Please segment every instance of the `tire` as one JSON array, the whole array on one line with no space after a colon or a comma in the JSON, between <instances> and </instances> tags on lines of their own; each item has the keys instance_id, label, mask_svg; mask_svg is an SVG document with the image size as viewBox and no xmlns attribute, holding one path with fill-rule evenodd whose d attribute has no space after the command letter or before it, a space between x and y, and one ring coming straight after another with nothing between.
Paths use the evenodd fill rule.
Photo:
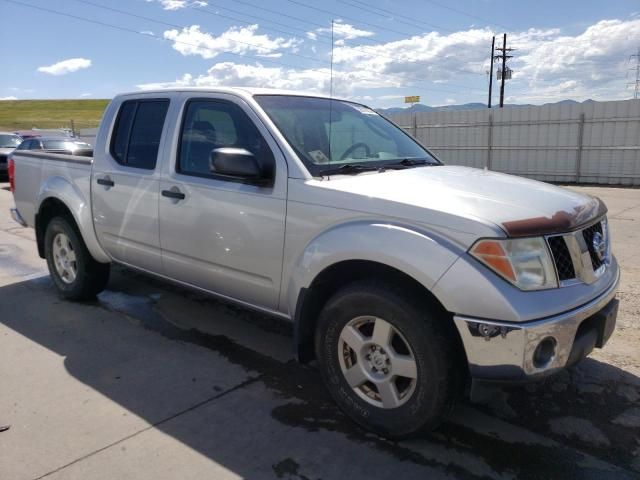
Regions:
<instances>
[{"instance_id":1,"label":"tire","mask_svg":"<svg viewBox=\"0 0 640 480\"><path fill-rule=\"evenodd\" d=\"M330 393L341 409L352 419L365 428L383 436L393 438L405 438L436 428L450 413L461 393L464 376L464 366L457 342L446 322L451 320L444 318L444 313L425 302L412 299L401 289L390 284L373 281L360 281L342 288L327 303L319 316L315 339L316 354L323 379ZM366 354L357 355L354 345ZM390 338L386 345L377 340Z\"/></svg>"},{"instance_id":2,"label":"tire","mask_svg":"<svg viewBox=\"0 0 640 480\"><path fill-rule=\"evenodd\" d=\"M95 299L96 295L104 289L109 279L110 265L95 261L89 252L81 236L74 223L65 217L55 217L48 223L44 237L45 256L50 275L58 292L66 299L79 301Z\"/></svg>"}]
</instances>

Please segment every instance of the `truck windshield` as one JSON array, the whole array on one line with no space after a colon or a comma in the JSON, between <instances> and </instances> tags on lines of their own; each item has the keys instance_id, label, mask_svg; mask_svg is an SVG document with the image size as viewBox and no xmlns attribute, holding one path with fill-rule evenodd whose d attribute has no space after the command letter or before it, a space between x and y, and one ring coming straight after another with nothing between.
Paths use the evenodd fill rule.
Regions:
<instances>
[{"instance_id":1,"label":"truck windshield","mask_svg":"<svg viewBox=\"0 0 640 480\"><path fill-rule=\"evenodd\" d=\"M399 168L409 168L419 166L441 164L431 154L402 130L369 108L362 105L345 101L323 98L283 95L256 95L255 99L275 124L292 148L306 165L312 175L319 176L328 171L338 169L346 173L355 173L372 169L395 165Z\"/></svg>"},{"instance_id":2,"label":"truck windshield","mask_svg":"<svg viewBox=\"0 0 640 480\"><path fill-rule=\"evenodd\" d=\"M14 148L18 146L22 141L21 137L16 135L12 135L0 134L0 148Z\"/></svg>"}]
</instances>

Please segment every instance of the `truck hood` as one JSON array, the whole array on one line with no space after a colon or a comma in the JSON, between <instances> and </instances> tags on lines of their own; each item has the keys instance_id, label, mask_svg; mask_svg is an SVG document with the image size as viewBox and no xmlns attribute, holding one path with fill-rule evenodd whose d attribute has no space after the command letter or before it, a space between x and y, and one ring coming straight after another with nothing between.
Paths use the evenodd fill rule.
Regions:
<instances>
[{"instance_id":1,"label":"truck hood","mask_svg":"<svg viewBox=\"0 0 640 480\"><path fill-rule=\"evenodd\" d=\"M485 170L456 166L433 166L350 176L332 177L330 181L323 181L321 186L338 191L365 196L372 200L381 200L496 224L512 237L559 233L572 230L606 213L606 207L598 198L582 194L541 182Z\"/></svg>"}]
</instances>

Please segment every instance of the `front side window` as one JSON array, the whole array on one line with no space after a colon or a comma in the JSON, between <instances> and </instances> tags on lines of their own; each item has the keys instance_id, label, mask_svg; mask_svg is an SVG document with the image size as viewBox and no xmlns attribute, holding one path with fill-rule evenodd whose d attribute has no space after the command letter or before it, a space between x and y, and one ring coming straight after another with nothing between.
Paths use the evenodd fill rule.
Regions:
<instances>
[{"instance_id":1,"label":"front side window","mask_svg":"<svg viewBox=\"0 0 640 480\"><path fill-rule=\"evenodd\" d=\"M255 99L279 129L287 141L305 164L312 175L319 175L330 166L355 165L382 167L404 161L419 161L423 164L432 165L441 164L431 154L402 130L369 108L359 104L325 98L284 95L255 95Z\"/></svg>"},{"instance_id":2,"label":"front side window","mask_svg":"<svg viewBox=\"0 0 640 480\"><path fill-rule=\"evenodd\" d=\"M191 100L187 105L183 121L177 167L177 171L184 174L199 176L216 176L216 172L211 170L211 156L214 149L227 147L246 149L252 153L265 170L271 169L274 161L271 150L253 122L240 107L233 103L219 100Z\"/></svg>"},{"instance_id":3,"label":"front side window","mask_svg":"<svg viewBox=\"0 0 640 480\"><path fill-rule=\"evenodd\" d=\"M111 153L114 159L119 163L130 167L153 170L156 164L163 127L169 104L169 100L136 100L123 102L118 115L111 144Z\"/></svg>"}]
</instances>

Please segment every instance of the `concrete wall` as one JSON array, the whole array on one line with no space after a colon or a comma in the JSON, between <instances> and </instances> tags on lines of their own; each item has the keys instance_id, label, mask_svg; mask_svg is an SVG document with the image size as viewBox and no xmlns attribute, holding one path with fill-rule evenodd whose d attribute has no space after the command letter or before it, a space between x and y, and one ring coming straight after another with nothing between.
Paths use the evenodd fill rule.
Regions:
<instances>
[{"instance_id":1,"label":"concrete wall","mask_svg":"<svg viewBox=\"0 0 640 480\"><path fill-rule=\"evenodd\" d=\"M447 111L397 114L388 116L437 155L445 163L491 169L546 181L633 185L640 185L640 100L593 102L581 104L559 104L534 107L519 107L458 111Z\"/></svg>"}]
</instances>

